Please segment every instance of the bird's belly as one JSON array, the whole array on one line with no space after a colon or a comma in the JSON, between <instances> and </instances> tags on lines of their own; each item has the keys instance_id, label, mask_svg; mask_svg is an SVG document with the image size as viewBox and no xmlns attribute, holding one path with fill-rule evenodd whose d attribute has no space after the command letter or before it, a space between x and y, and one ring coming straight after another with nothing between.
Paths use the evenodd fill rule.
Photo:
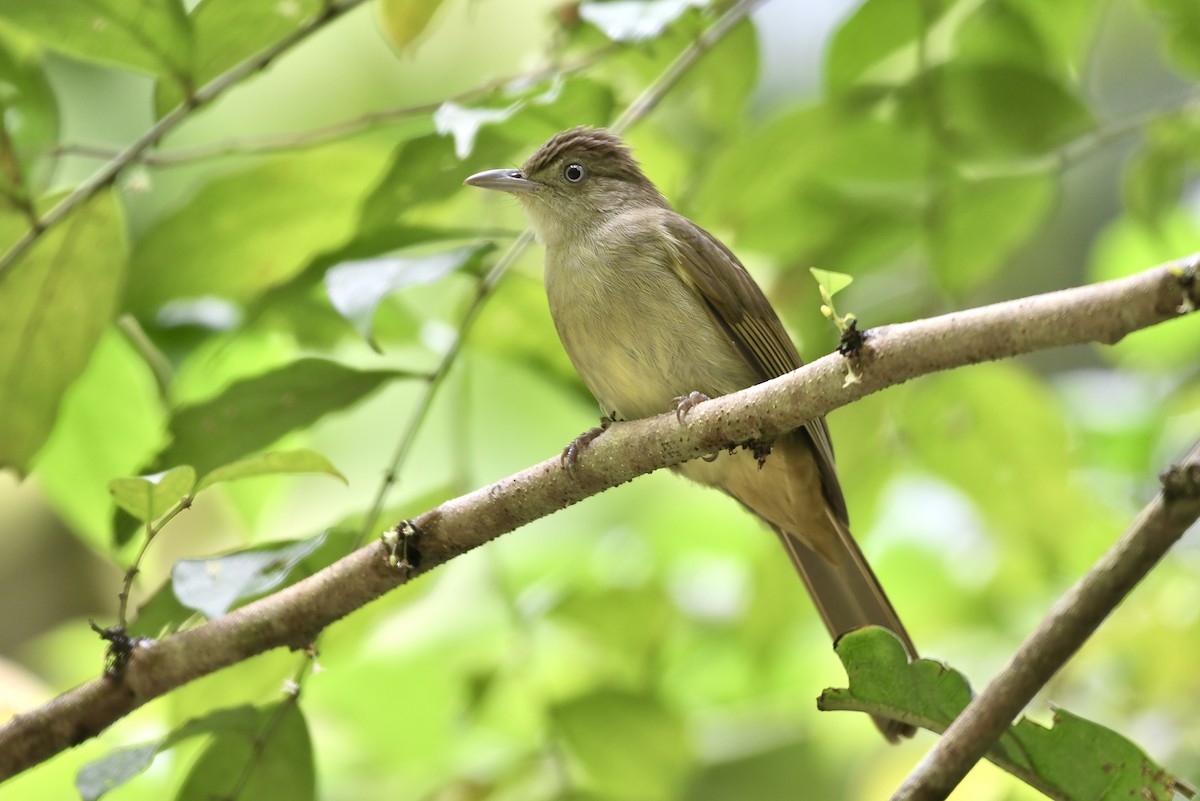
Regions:
<instances>
[{"instance_id":1,"label":"bird's belly","mask_svg":"<svg viewBox=\"0 0 1200 801\"><path fill-rule=\"evenodd\" d=\"M551 272L547 276L547 289L553 318L565 348L576 369L607 415L616 411L618 418L633 419L657 415L674 409L674 399L696 390L715 397L754 384L755 376L698 296L668 270L643 272L612 271L604 281L593 274L575 273L570 280L554 281Z\"/></svg>"}]
</instances>

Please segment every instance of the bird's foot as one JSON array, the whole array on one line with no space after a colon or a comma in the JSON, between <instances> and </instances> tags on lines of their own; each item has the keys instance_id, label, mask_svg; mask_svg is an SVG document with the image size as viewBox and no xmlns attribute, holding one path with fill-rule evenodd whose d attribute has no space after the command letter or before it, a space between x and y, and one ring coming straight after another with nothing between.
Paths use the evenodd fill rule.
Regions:
<instances>
[{"instance_id":1,"label":"bird's foot","mask_svg":"<svg viewBox=\"0 0 1200 801\"><path fill-rule=\"evenodd\" d=\"M587 446L598 437L614 422L615 416L604 415L600 419L600 425L583 432L564 448L560 458L562 464L569 475L574 476L578 457Z\"/></svg>"},{"instance_id":2,"label":"bird's foot","mask_svg":"<svg viewBox=\"0 0 1200 801\"><path fill-rule=\"evenodd\" d=\"M691 410L701 403L710 400L710 397L698 391L692 391L687 395L674 398L673 401L676 405L676 417L679 422L683 423L686 417Z\"/></svg>"}]
</instances>

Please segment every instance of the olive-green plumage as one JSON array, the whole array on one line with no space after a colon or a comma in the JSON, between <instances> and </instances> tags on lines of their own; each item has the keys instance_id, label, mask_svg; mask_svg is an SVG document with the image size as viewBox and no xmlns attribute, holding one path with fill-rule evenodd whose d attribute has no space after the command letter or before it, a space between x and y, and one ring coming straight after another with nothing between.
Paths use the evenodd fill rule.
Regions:
<instances>
[{"instance_id":1,"label":"olive-green plumage","mask_svg":"<svg viewBox=\"0 0 1200 801\"><path fill-rule=\"evenodd\" d=\"M546 251L545 282L552 316L566 352L605 414L616 419L635 419L674 410L679 399L696 391L715 398L799 368L801 359L764 294L734 255L717 238L673 210L616 135L598 129L576 128L552 136L519 170L494 170L468 177L467 184L509 192L519 199ZM916 650L849 531L846 506L836 474L828 430L821 418L776 441L763 466L747 450L679 465L682 475L731 495L776 531L803 579L833 637L868 624L882 625L898 635L915 658ZM876 723L890 740L913 733L910 726L877 718Z\"/></svg>"}]
</instances>

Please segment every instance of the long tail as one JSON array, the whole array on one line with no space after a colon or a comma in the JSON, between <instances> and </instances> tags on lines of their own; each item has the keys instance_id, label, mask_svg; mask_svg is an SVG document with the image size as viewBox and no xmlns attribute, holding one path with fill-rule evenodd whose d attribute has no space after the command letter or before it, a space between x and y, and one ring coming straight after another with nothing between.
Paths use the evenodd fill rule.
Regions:
<instances>
[{"instance_id":1,"label":"long tail","mask_svg":"<svg viewBox=\"0 0 1200 801\"><path fill-rule=\"evenodd\" d=\"M803 580L818 611L835 640L845 633L867 625L879 625L899 636L912 660L917 657L916 648L853 537L845 526L835 521L830 515L830 526L837 530L836 562L809 547L798 537L784 531L776 530ZM875 724L889 741L895 742L902 737L912 737L916 727L896 721L873 717Z\"/></svg>"}]
</instances>

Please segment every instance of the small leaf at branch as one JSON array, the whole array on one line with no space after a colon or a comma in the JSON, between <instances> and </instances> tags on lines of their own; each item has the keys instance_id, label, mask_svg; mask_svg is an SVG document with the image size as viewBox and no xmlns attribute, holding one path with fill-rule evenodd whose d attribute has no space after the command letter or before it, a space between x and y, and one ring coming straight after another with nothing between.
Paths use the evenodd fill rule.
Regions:
<instances>
[{"instance_id":1,"label":"small leaf at branch","mask_svg":"<svg viewBox=\"0 0 1200 801\"><path fill-rule=\"evenodd\" d=\"M821 289L823 299L833 297L836 293L850 285L853 281L853 277L843 273L824 270L816 268L809 268L811 273Z\"/></svg>"},{"instance_id":2,"label":"small leaf at branch","mask_svg":"<svg viewBox=\"0 0 1200 801\"><path fill-rule=\"evenodd\" d=\"M154 521L192 491L197 475L191 466L183 465L165 472L149 476L118 478L109 482L109 489L116 503L122 508L141 521Z\"/></svg>"},{"instance_id":3,"label":"small leaf at branch","mask_svg":"<svg viewBox=\"0 0 1200 801\"><path fill-rule=\"evenodd\" d=\"M338 471L326 457L319 453L310 449L298 449L290 451L279 451L255 455L214 469L203 477L197 486L197 492L219 482L258 476L303 473L323 473L336 477L344 483L348 483L344 475Z\"/></svg>"}]
</instances>

